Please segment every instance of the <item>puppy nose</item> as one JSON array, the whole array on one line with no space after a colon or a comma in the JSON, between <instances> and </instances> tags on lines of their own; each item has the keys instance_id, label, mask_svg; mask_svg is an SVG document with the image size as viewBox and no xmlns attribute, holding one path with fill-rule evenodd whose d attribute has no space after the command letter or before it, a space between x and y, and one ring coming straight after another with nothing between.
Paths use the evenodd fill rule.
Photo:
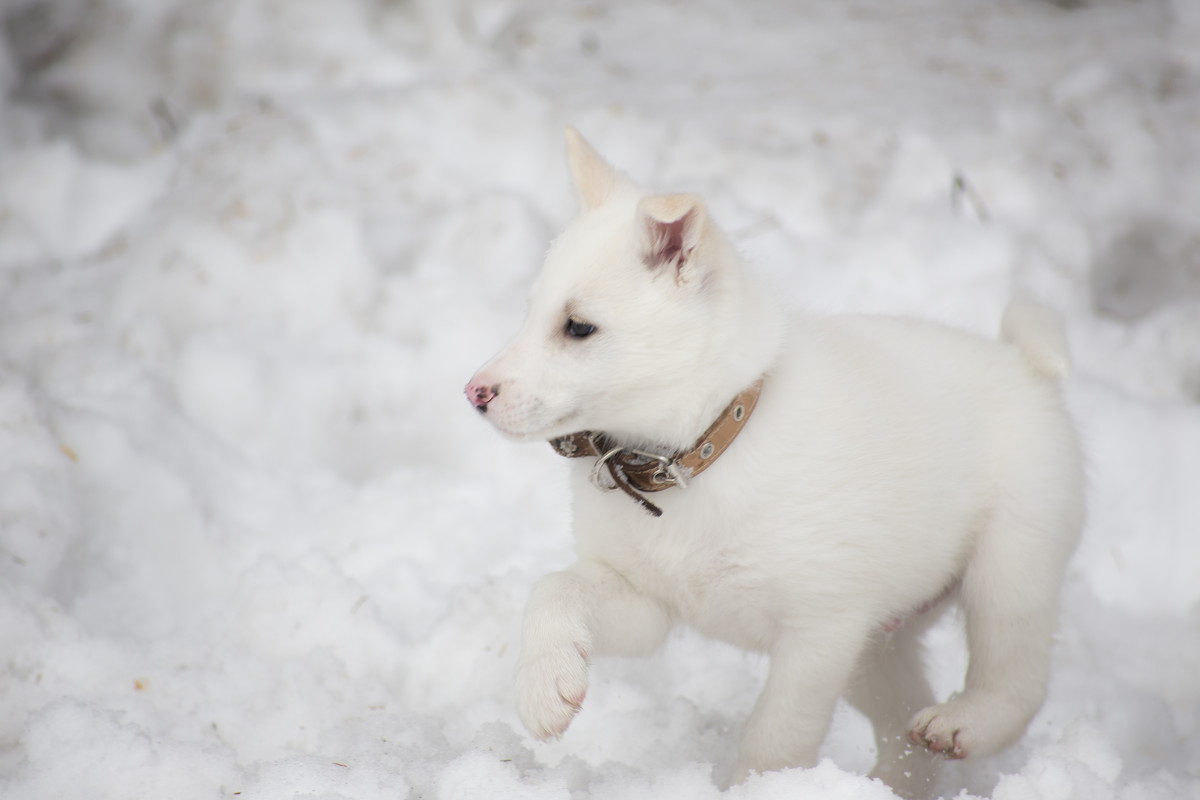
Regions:
<instances>
[{"instance_id":1,"label":"puppy nose","mask_svg":"<svg viewBox=\"0 0 1200 800\"><path fill-rule=\"evenodd\" d=\"M500 387L499 384L491 385L487 385L479 383L469 383L465 388L465 393L468 399L480 413L486 413L488 404L499 394Z\"/></svg>"}]
</instances>

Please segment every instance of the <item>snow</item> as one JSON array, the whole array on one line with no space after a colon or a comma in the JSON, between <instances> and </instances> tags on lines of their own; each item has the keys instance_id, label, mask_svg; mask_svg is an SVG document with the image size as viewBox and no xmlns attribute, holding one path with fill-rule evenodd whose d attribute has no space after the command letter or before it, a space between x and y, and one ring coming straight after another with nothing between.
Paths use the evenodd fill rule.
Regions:
<instances>
[{"instance_id":1,"label":"snow","mask_svg":"<svg viewBox=\"0 0 1200 800\"><path fill-rule=\"evenodd\" d=\"M1200 270L1200 6L1193 1L748 0L556 3L546 0L218 0L5 0L0 55L0 761L0 797L237 798L887 798L890 790L863 777L873 759L865 721L841 707L817 768L762 775L724 792L718 786L765 670L762 659L682 631L650 660L597 659L586 707L562 741L537 744L519 727L510 695L520 613L533 580L572 558L562 465L547 447L512 445L481 424L460 395L463 382L519 325L524 294L549 239L575 211L563 164L563 126L576 125L614 162L650 186L699 191L757 269L794 308L914 313L994 336L1004 303L1018 292L1041 297L1063 311L1077 364L1067 392L1087 445L1090 520L1068 576L1050 697L1021 744L993 758L948 766L937 788L946 798L1200 799ZM943 696L962 685L961 620L952 616L933 632L931 666Z\"/></svg>"}]
</instances>

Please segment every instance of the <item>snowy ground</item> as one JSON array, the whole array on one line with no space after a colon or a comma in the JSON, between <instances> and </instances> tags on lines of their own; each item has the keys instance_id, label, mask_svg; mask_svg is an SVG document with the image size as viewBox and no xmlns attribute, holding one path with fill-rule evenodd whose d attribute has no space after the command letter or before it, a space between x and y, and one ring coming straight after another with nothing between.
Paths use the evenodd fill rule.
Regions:
<instances>
[{"instance_id":1,"label":"snowy ground","mask_svg":"<svg viewBox=\"0 0 1200 800\"><path fill-rule=\"evenodd\" d=\"M1051 697L1021 744L998 757L948 768L938 789L948 797L1200 799L1200 4L1192 0L716 0L635 2L307 0L5 0L0 66L0 796L7 798L712 798L764 671L761 660L682 632L650 661L598 660L586 709L562 741L538 745L523 733L510 704L518 618L531 582L572 557L560 463L547 448L508 444L479 421L460 396L462 383L518 326L524 292L549 238L574 211L562 160L562 127L573 123L616 163L652 187L699 190L751 260L794 307L915 313L990 334L1009 295L1024 289L1065 313L1079 366L1068 392L1087 443L1091 481L1089 526L1069 573ZM863 721L840 710L819 768L765 775L727 793L738 800L890 797L863 777L873 758ZM933 664L943 694L958 688L964 659L953 617L934 633Z\"/></svg>"}]
</instances>

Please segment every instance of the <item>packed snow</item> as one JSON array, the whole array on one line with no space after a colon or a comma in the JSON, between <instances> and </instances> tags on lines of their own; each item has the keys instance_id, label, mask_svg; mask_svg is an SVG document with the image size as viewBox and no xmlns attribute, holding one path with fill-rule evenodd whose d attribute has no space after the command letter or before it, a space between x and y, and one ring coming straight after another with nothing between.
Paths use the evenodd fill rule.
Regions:
<instances>
[{"instance_id":1,"label":"packed snow","mask_svg":"<svg viewBox=\"0 0 1200 800\"><path fill-rule=\"evenodd\" d=\"M1049 699L1022 742L999 756L947 766L936 789L947 798L1171 800L1200 797L1200 10L1195 0L721 0L563 3L535 0L3 0L0 78L0 796L7 798L461 798L731 800L891 798L891 790L864 777L874 759L866 721L841 707L817 767L762 775L723 791L738 733L764 675L764 660L682 630L650 660L597 659L586 707L561 741L538 744L518 724L510 690L521 608L534 580L572 560L564 465L547 447L509 443L480 421L460 395L463 382L519 327L526 290L549 240L575 211L563 161L562 129L575 125L612 161L652 188L699 191L758 272L795 309L913 313L993 336L1008 298L1031 293L1063 312L1077 365L1066 391L1087 445L1090 520L1068 576ZM931 668L943 697L962 686L961 619L950 614L931 636Z\"/></svg>"}]
</instances>

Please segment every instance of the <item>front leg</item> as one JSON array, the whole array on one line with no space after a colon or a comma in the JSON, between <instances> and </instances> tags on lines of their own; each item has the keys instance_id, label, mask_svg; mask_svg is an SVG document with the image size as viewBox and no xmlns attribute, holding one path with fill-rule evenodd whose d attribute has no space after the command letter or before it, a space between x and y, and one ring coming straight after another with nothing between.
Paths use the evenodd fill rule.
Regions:
<instances>
[{"instance_id":1,"label":"front leg","mask_svg":"<svg viewBox=\"0 0 1200 800\"><path fill-rule=\"evenodd\" d=\"M568 570L547 575L536 584L526 608L522 633L522 646L516 674L516 702L518 714L529 732L542 741L560 736L580 709L588 687L588 666L591 655L598 652L632 655L647 653L659 645L673 624L663 603L636 590L621 574L598 562L583 560Z\"/></svg>"},{"instance_id":2,"label":"front leg","mask_svg":"<svg viewBox=\"0 0 1200 800\"><path fill-rule=\"evenodd\" d=\"M734 781L741 782L752 773L794 767L810 767L816 765L818 749L828 731L837 699L848 681L867 638L867 626L840 619L841 624L782 631L770 650L770 666L765 686L743 731Z\"/></svg>"}]
</instances>

